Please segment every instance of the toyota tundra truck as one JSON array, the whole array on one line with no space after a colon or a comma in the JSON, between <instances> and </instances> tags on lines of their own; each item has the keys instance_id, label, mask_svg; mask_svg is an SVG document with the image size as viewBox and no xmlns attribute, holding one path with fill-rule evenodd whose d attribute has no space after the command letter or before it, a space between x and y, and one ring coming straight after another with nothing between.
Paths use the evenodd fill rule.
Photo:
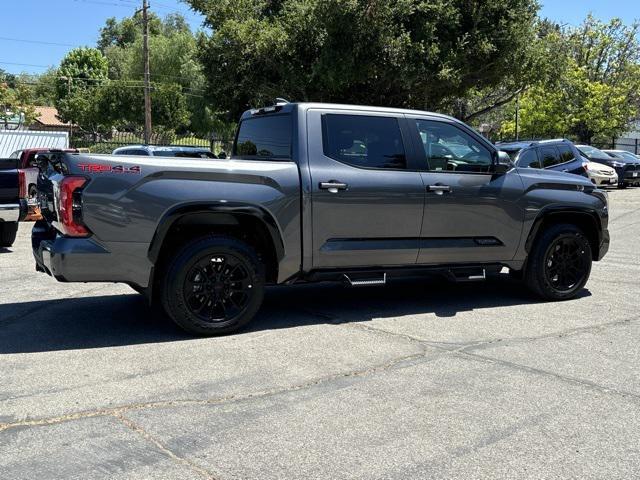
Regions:
<instances>
[{"instance_id":1,"label":"toyota tundra truck","mask_svg":"<svg viewBox=\"0 0 640 480\"><path fill-rule=\"evenodd\" d=\"M34 225L32 239L37 269L65 282L124 282L143 294L185 330L200 335L224 334L242 328L257 314L267 285L339 280L352 287L380 285L397 278L441 274L455 280L476 281L505 266L543 300L572 299L587 283L593 261L601 260L609 248L607 195L585 178L561 172L516 167L487 140L457 119L434 113L387 108L309 103L280 103L244 112L240 120L230 159L166 158L52 153L41 158L38 190L44 219Z\"/></svg>"}]
</instances>

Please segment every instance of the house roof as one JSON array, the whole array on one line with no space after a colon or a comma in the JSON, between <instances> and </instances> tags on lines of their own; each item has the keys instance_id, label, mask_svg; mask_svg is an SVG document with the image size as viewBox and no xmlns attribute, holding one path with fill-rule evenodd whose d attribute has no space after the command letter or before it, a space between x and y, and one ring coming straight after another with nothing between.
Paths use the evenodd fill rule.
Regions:
<instances>
[{"instance_id":1,"label":"house roof","mask_svg":"<svg viewBox=\"0 0 640 480\"><path fill-rule=\"evenodd\" d=\"M36 106L35 109L37 117L36 118L36 122L45 126L60 127L70 126L70 123L66 123L61 120L58 116L58 110L54 107L40 106Z\"/></svg>"}]
</instances>

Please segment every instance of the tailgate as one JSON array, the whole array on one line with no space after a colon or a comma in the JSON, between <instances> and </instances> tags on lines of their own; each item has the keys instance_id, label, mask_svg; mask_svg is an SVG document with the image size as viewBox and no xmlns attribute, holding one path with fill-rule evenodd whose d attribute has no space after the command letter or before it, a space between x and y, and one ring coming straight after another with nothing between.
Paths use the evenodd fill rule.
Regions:
<instances>
[{"instance_id":1,"label":"tailgate","mask_svg":"<svg viewBox=\"0 0 640 480\"><path fill-rule=\"evenodd\" d=\"M19 193L19 183L17 167L17 159L0 159L0 204L15 203L18 201Z\"/></svg>"}]
</instances>

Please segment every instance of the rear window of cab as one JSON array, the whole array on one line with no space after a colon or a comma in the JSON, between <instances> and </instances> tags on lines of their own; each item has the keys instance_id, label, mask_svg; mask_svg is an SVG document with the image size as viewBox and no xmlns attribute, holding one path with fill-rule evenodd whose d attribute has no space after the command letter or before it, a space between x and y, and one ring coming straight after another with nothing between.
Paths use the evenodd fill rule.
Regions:
<instances>
[{"instance_id":1,"label":"rear window of cab","mask_svg":"<svg viewBox=\"0 0 640 480\"><path fill-rule=\"evenodd\" d=\"M292 159L292 118L290 114L281 114L279 115L257 116L245 119L240 123L233 151L233 156L239 158L257 160L284 159Z\"/></svg>"}]
</instances>

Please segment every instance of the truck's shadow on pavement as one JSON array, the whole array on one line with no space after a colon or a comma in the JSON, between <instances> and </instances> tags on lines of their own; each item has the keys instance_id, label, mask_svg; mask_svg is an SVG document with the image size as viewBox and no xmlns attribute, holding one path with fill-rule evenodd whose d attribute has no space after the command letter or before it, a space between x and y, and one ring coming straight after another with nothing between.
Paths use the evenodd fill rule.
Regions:
<instances>
[{"instance_id":1,"label":"truck's shadow on pavement","mask_svg":"<svg viewBox=\"0 0 640 480\"><path fill-rule=\"evenodd\" d=\"M272 288L268 290L263 307L248 328L236 335L259 331L298 327L312 324L361 322L376 318L390 318L418 314L435 314L438 318L454 317L458 312L534 303L538 301L519 283L499 278L484 283L454 284L437 280L395 283L385 287L349 288L334 284L327 284ZM162 315L149 309L143 297L133 294L128 295L96 296L0 305L0 354L94 348L187 340L195 338L180 330ZM587 290L582 290L581 296L591 295Z\"/></svg>"}]
</instances>

